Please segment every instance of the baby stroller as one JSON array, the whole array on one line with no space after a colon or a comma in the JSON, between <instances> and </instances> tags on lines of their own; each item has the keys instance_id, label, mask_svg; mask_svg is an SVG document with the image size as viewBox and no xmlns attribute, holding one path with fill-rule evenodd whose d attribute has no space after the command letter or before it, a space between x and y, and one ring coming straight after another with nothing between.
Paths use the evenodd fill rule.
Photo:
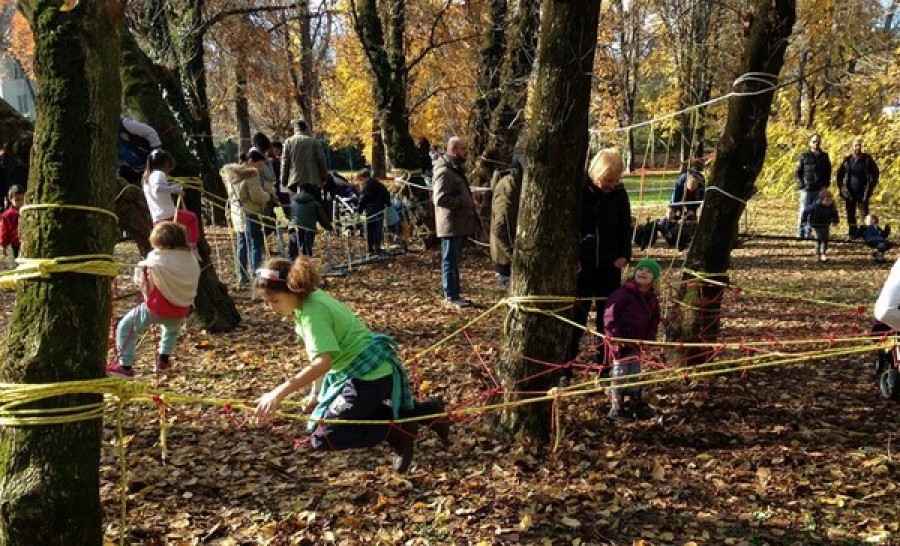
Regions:
<instances>
[{"instance_id":1,"label":"baby stroller","mask_svg":"<svg viewBox=\"0 0 900 546\"><path fill-rule=\"evenodd\" d=\"M900 400L900 345L896 344L889 349L881 349L877 352L873 371L873 375L878 376L880 392L883 398L896 401ZM889 326L878 321L871 330L871 334L888 334L893 331Z\"/></svg>"}]
</instances>

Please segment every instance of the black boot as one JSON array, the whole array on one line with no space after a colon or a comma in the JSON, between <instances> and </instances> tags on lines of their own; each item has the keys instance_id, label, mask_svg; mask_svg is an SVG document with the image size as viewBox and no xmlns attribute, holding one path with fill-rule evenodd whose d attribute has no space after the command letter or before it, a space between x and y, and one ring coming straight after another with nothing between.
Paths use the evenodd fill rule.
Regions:
<instances>
[{"instance_id":1,"label":"black boot","mask_svg":"<svg viewBox=\"0 0 900 546\"><path fill-rule=\"evenodd\" d=\"M396 455L393 462L393 468L399 473L403 474L408 470L413 460L415 443L417 431L414 425L408 423L400 425L391 425L385 440Z\"/></svg>"},{"instance_id":2,"label":"black boot","mask_svg":"<svg viewBox=\"0 0 900 546\"><path fill-rule=\"evenodd\" d=\"M444 448L450 447L450 425L446 417L441 416L419 422L433 431L437 434ZM416 402L413 412L413 416L420 416L439 415L445 413L445 404L443 399L439 397L434 397L421 402Z\"/></svg>"}]
</instances>

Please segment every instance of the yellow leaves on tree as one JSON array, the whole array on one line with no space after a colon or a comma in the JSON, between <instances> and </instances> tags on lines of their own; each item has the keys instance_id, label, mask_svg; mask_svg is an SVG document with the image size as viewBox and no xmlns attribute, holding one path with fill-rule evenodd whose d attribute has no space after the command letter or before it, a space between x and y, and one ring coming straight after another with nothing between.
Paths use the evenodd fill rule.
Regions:
<instances>
[{"instance_id":1,"label":"yellow leaves on tree","mask_svg":"<svg viewBox=\"0 0 900 546\"><path fill-rule=\"evenodd\" d=\"M12 18L9 33L9 44L8 53L19 62L23 70L29 78L34 78L34 67L33 63L35 47L30 27L26 19L17 10Z\"/></svg>"}]
</instances>

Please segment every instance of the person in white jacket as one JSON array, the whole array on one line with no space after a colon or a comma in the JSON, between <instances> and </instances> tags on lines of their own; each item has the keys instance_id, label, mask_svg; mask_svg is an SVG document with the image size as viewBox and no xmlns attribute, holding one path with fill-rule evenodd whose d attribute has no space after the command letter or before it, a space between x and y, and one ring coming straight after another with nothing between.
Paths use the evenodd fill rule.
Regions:
<instances>
[{"instance_id":1,"label":"person in white jacket","mask_svg":"<svg viewBox=\"0 0 900 546\"><path fill-rule=\"evenodd\" d=\"M876 300L874 312L876 319L886 324L895 330L900 330L900 259L893 266L877 300Z\"/></svg>"},{"instance_id":2,"label":"person in white jacket","mask_svg":"<svg viewBox=\"0 0 900 546\"><path fill-rule=\"evenodd\" d=\"M135 271L134 281L140 286L144 301L125 315L118 324L116 334L117 359L106 367L106 375L129 379L134 377L133 365L137 342L144 330L152 324L159 324L161 328L159 351L155 366L156 373L170 369L170 356L174 350L181 327L190 310L196 296L201 268L189 249L186 231L182 225L165 221L155 225L150 236L150 242L154 249L138 265Z\"/></svg>"}]
</instances>

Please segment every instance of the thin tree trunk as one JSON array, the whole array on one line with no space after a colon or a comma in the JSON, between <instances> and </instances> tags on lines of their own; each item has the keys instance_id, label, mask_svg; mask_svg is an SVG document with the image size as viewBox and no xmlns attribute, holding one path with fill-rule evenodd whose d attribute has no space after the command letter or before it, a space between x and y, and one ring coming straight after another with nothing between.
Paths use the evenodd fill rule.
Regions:
<instances>
[{"instance_id":1,"label":"thin tree trunk","mask_svg":"<svg viewBox=\"0 0 900 546\"><path fill-rule=\"evenodd\" d=\"M414 170L419 168L418 154L409 131L407 104L408 83L404 40L405 26L405 2L401 0L383 0L379 10L378 0L351 0L351 13L355 30L365 52L369 67L375 82L374 94L379 123L388 158L392 168ZM379 11L385 15L381 18Z\"/></svg>"},{"instance_id":2,"label":"thin tree trunk","mask_svg":"<svg viewBox=\"0 0 900 546\"><path fill-rule=\"evenodd\" d=\"M477 95L469 123L470 130L469 149L473 159L477 160L487 145L491 116L499 102L502 65L506 50L507 0L491 0L489 26L485 35L485 40L480 52L480 61L476 79L476 89Z\"/></svg>"},{"instance_id":3,"label":"thin tree trunk","mask_svg":"<svg viewBox=\"0 0 900 546\"><path fill-rule=\"evenodd\" d=\"M35 63L40 89L30 174L28 201L39 204L80 204L111 211L115 195L116 135L120 111L119 34L123 21L122 2L103 0L82 3L62 14L61 3L20 0L19 5L32 27L35 43ZM102 545L102 514L99 495L99 473L102 417L65 424L0 427L0 545ZM110 278L91 274L53 273L47 279L23 281L17 288L17 296L0 362L0 381L16 384L36 384L98 379L103 377L111 309ZM32 259L85 255L111 255L118 226L108 215L81 210L61 208L24 211L21 218L22 254ZM74 414L77 406L102 403L102 396L70 394L29 403L29 410L53 409Z\"/></svg>"},{"instance_id":4,"label":"thin tree trunk","mask_svg":"<svg viewBox=\"0 0 900 546\"><path fill-rule=\"evenodd\" d=\"M376 117L372 122L372 156L370 162L373 176L380 178L385 178L387 169L386 166L384 142L382 138L379 121Z\"/></svg>"},{"instance_id":5,"label":"thin tree trunk","mask_svg":"<svg viewBox=\"0 0 900 546\"><path fill-rule=\"evenodd\" d=\"M488 186L495 170L505 168L511 161L514 149L525 121L524 110L527 99L528 85L534 62L540 18L540 0L519 0L518 11L514 14L507 56L503 66L502 91L499 102L492 114L488 139L483 152L476 158L475 167L469 177L471 186ZM484 207L482 214L487 215L488 209ZM485 207L489 207L489 200L485 200Z\"/></svg>"},{"instance_id":6,"label":"thin tree trunk","mask_svg":"<svg viewBox=\"0 0 900 546\"><path fill-rule=\"evenodd\" d=\"M173 79L171 73L160 67L156 67L156 80L153 73L154 67L147 56L142 52L131 34L127 31L123 33L122 46L123 50L122 64L123 98L135 117L158 129L164 149L172 153L176 161L176 168L172 176L197 176L201 171L201 165L188 147L179 125L165 101L156 82L161 79ZM204 328L214 332L230 331L240 323L240 316L224 284L220 282L210 258L210 248L203 233L203 226L201 221L201 238L197 247L202 260L201 275L196 299L194 317L198 319ZM201 194L188 189L185 196L185 206L202 218ZM140 223L130 223L124 227L139 229ZM120 199L140 198L123 194ZM169 105L178 97L169 95ZM135 240L144 235L138 232Z\"/></svg>"},{"instance_id":7,"label":"thin tree trunk","mask_svg":"<svg viewBox=\"0 0 900 546\"><path fill-rule=\"evenodd\" d=\"M580 216L580 190L588 142L588 110L599 13L599 0L566 1L562 0L544 0L534 104L536 108L529 122L524 142L524 176L519 226L514 253L511 292L512 296L574 295L577 261L577 220ZM499 370L506 403L523 399L521 392L546 392L554 383L557 374L534 375L548 370L537 362L563 362L569 325L553 317L514 310L512 315ZM534 403L506 409L501 416L500 424L506 430L540 440L548 439L551 426L549 403Z\"/></svg>"},{"instance_id":8,"label":"thin tree trunk","mask_svg":"<svg viewBox=\"0 0 900 546\"><path fill-rule=\"evenodd\" d=\"M249 106L246 93L247 87L247 82L246 73L243 67L243 59L239 58L235 60L235 77L236 81L235 92L235 108L236 124L238 128L239 136L239 150L247 153L252 145Z\"/></svg>"},{"instance_id":9,"label":"thin tree trunk","mask_svg":"<svg viewBox=\"0 0 900 546\"><path fill-rule=\"evenodd\" d=\"M710 185L724 191L708 191L695 237L692 242L685 265L685 271L677 297L678 302L670 308L667 336L672 340L687 342L715 342L720 328L720 312L724 288L715 282L727 283L731 252L736 243L740 218L746 206L745 202L754 194L754 184L762 167L767 147L766 130L774 95L772 90L760 94L732 97L729 101L726 125L718 145ZM772 75L773 84L777 82L784 60L784 54L795 18L796 0L756 0L756 13L745 48L742 73L760 73ZM705 361L713 356L713 350L701 348L684 351L689 362ZM736 90L746 92L762 89L760 83L748 82ZM696 276L695 272L705 272L713 282L708 282Z\"/></svg>"}]
</instances>

